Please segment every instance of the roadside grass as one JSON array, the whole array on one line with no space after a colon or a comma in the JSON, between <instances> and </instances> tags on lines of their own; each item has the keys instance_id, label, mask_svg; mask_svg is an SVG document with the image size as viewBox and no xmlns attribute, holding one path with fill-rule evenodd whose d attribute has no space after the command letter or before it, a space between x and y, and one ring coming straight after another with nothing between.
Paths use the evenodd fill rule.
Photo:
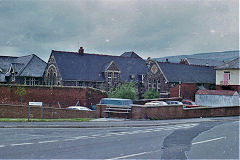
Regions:
<instances>
[{"instance_id":1,"label":"roadside grass","mask_svg":"<svg viewBox=\"0 0 240 160\"><path fill-rule=\"evenodd\" d=\"M30 122L86 122L91 120L94 118L78 118L62 119L35 119L30 118L29 121ZM28 122L28 119L26 118L0 118L0 122Z\"/></svg>"}]
</instances>

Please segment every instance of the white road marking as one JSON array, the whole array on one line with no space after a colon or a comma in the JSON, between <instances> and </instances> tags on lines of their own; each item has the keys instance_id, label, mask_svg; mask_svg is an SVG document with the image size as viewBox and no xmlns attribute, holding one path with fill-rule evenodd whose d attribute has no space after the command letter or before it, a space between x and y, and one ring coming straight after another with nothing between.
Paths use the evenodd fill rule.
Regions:
<instances>
[{"instance_id":1,"label":"white road marking","mask_svg":"<svg viewBox=\"0 0 240 160\"><path fill-rule=\"evenodd\" d=\"M171 130L183 128L188 128L193 127L199 124L183 124L181 125L174 125L162 127L155 128L151 128L143 130L138 130L126 132L112 133L108 133L104 135L100 134L97 134L88 136L70 137L68 139L58 140L53 140L37 142L35 143L41 144L48 143L52 143L62 141L72 141L82 139L87 139L100 137L99 138L107 137L115 135L120 135L118 136L127 135L143 133L146 133L159 131L166 130ZM220 139L225 138L227 137L220 137L220 138L204 141L192 143L193 145L196 144L203 143ZM10 144L10 146L17 146L26 145L35 144L33 143L21 143L19 144ZM140 155L143 154L152 153L150 152L145 152L141 153L137 153ZM0 145L0 148L6 147L6 145ZM44 136L42 135L30 135L33 136ZM135 154L133 155L129 155L130 157L135 155ZM235 123L239 122L238 120L237 122L233 122ZM22 135L26 135L28 134L24 134Z\"/></svg>"},{"instance_id":2,"label":"white road marking","mask_svg":"<svg viewBox=\"0 0 240 160\"><path fill-rule=\"evenodd\" d=\"M77 139L86 139L90 137L86 136L80 136L78 137L73 137L71 138L76 140Z\"/></svg>"},{"instance_id":3,"label":"white road marking","mask_svg":"<svg viewBox=\"0 0 240 160\"><path fill-rule=\"evenodd\" d=\"M139 155L148 154L161 151L162 150L154 150L156 151L144 152L138 153L129 155L121 156L122 157L117 157L109 159L105 159L108 160L113 160L127 158L137 156Z\"/></svg>"},{"instance_id":4,"label":"white road marking","mask_svg":"<svg viewBox=\"0 0 240 160\"><path fill-rule=\"evenodd\" d=\"M19 144L9 144L12 146L18 146L25 145L34 144L32 143L21 143Z\"/></svg>"},{"instance_id":5,"label":"white road marking","mask_svg":"<svg viewBox=\"0 0 240 160\"><path fill-rule=\"evenodd\" d=\"M95 135L91 135L92 137L96 137L101 136L101 134L97 134Z\"/></svg>"},{"instance_id":6,"label":"white road marking","mask_svg":"<svg viewBox=\"0 0 240 160\"><path fill-rule=\"evenodd\" d=\"M214 141L225 138L227 137L221 137L213 139L202 141L192 143L192 145L204 143L212 141Z\"/></svg>"},{"instance_id":7,"label":"white road marking","mask_svg":"<svg viewBox=\"0 0 240 160\"><path fill-rule=\"evenodd\" d=\"M49 143L58 142L60 140L52 140L50 141L45 141L37 142L41 144L44 143Z\"/></svg>"},{"instance_id":8,"label":"white road marking","mask_svg":"<svg viewBox=\"0 0 240 160\"><path fill-rule=\"evenodd\" d=\"M234 123L240 123L240 121L234 121L236 122L231 122Z\"/></svg>"}]
</instances>

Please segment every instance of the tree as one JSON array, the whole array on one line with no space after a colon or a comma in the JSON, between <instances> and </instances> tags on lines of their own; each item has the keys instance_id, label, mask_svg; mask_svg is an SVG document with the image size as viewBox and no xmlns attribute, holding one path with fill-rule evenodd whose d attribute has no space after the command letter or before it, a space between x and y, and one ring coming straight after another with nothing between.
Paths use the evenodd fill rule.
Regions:
<instances>
[{"instance_id":1,"label":"tree","mask_svg":"<svg viewBox=\"0 0 240 160\"><path fill-rule=\"evenodd\" d=\"M15 90L15 94L19 96L20 97L21 105L22 103L22 97L26 95L26 91L24 87L17 87L16 92Z\"/></svg>"},{"instance_id":2,"label":"tree","mask_svg":"<svg viewBox=\"0 0 240 160\"><path fill-rule=\"evenodd\" d=\"M118 85L119 86L114 89L111 89L109 95L108 93L108 97L113 98L118 98L129 99L136 100L136 86L134 82L126 82L126 83Z\"/></svg>"},{"instance_id":3,"label":"tree","mask_svg":"<svg viewBox=\"0 0 240 160\"><path fill-rule=\"evenodd\" d=\"M159 98L160 93L154 90L150 90L146 91L143 95L144 99L150 99Z\"/></svg>"}]
</instances>

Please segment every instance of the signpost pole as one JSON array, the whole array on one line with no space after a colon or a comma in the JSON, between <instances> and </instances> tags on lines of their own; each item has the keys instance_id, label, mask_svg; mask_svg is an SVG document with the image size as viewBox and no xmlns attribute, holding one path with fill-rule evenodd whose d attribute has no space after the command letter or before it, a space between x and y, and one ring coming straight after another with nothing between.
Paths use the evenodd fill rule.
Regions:
<instances>
[{"instance_id":1,"label":"signpost pole","mask_svg":"<svg viewBox=\"0 0 240 160\"><path fill-rule=\"evenodd\" d=\"M43 105L41 105L41 119L43 119Z\"/></svg>"},{"instance_id":2,"label":"signpost pole","mask_svg":"<svg viewBox=\"0 0 240 160\"><path fill-rule=\"evenodd\" d=\"M29 123L30 115L30 105L28 105L28 121Z\"/></svg>"}]
</instances>

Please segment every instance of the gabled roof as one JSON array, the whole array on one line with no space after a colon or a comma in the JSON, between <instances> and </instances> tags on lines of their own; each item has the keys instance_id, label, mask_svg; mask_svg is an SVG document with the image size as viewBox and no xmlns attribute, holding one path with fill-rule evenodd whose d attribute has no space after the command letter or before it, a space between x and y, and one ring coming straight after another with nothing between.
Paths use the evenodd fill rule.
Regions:
<instances>
[{"instance_id":1,"label":"gabled roof","mask_svg":"<svg viewBox=\"0 0 240 160\"><path fill-rule=\"evenodd\" d=\"M203 95L228 95L229 96L238 95L238 92L237 91L225 90L198 90L196 94Z\"/></svg>"},{"instance_id":2,"label":"gabled roof","mask_svg":"<svg viewBox=\"0 0 240 160\"><path fill-rule=\"evenodd\" d=\"M124 53L120 56L125 57L138 58L142 58L139 56L134 52L126 52Z\"/></svg>"},{"instance_id":3,"label":"gabled roof","mask_svg":"<svg viewBox=\"0 0 240 160\"><path fill-rule=\"evenodd\" d=\"M71 80L94 81L105 81L105 79L103 75L104 70L108 64L109 64L113 61L114 63L120 71L120 78L122 82L126 81L130 81L130 74L134 74L136 78L138 74L146 74L147 72L147 67L144 60L141 58L135 58L120 56L115 56L95 54L83 53L85 54L79 54L78 52L74 52L54 51L53 49L52 54L56 61L56 63L63 80Z\"/></svg>"},{"instance_id":4,"label":"gabled roof","mask_svg":"<svg viewBox=\"0 0 240 160\"><path fill-rule=\"evenodd\" d=\"M11 67L11 63L15 63L13 62L19 57L4 56L0 56L0 70L3 70L0 72L5 73L8 71L9 71L10 67Z\"/></svg>"},{"instance_id":5,"label":"gabled roof","mask_svg":"<svg viewBox=\"0 0 240 160\"><path fill-rule=\"evenodd\" d=\"M16 73L16 76L25 76L38 77L42 77L44 70L46 66L46 63L37 56L34 54L32 54L30 55L18 57L4 56L0 56L0 70L2 70L1 73L5 75L5 76L10 74L7 72L9 72L11 67L13 68L15 73ZM3 78L3 75L2 76Z\"/></svg>"},{"instance_id":6,"label":"gabled roof","mask_svg":"<svg viewBox=\"0 0 240 160\"><path fill-rule=\"evenodd\" d=\"M19 76L23 76L38 77L42 77L45 69L47 65L44 61L34 54L33 53L31 58L21 71L16 75Z\"/></svg>"},{"instance_id":7,"label":"gabled roof","mask_svg":"<svg viewBox=\"0 0 240 160\"><path fill-rule=\"evenodd\" d=\"M216 72L214 69L214 67L208 67L202 66L188 65L184 64L172 63L158 62L158 64L166 78L168 82L175 83L179 83L180 80L183 83L209 83L214 84L215 82L216 76Z\"/></svg>"},{"instance_id":8,"label":"gabled roof","mask_svg":"<svg viewBox=\"0 0 240 160\"><path fill-rule=\"evenodd\" d=\"M187 62L191 65L195 65L210 66L219 66L223 64L225 64L223 63L225 62L216 60L208 59L204 59L190 58L186 58Z\"/></svg>"},{"instance_id":9,"label":"gabled roof","mask_svg":"<svg viewBox=\"0 0 240 160\"><path fill-rule=\"evenodd\" d=\"M239 69L240 67L240 58L239 57L235 59L222 65L215 68L216 69Z\"/></svg>"}]
</instances>

